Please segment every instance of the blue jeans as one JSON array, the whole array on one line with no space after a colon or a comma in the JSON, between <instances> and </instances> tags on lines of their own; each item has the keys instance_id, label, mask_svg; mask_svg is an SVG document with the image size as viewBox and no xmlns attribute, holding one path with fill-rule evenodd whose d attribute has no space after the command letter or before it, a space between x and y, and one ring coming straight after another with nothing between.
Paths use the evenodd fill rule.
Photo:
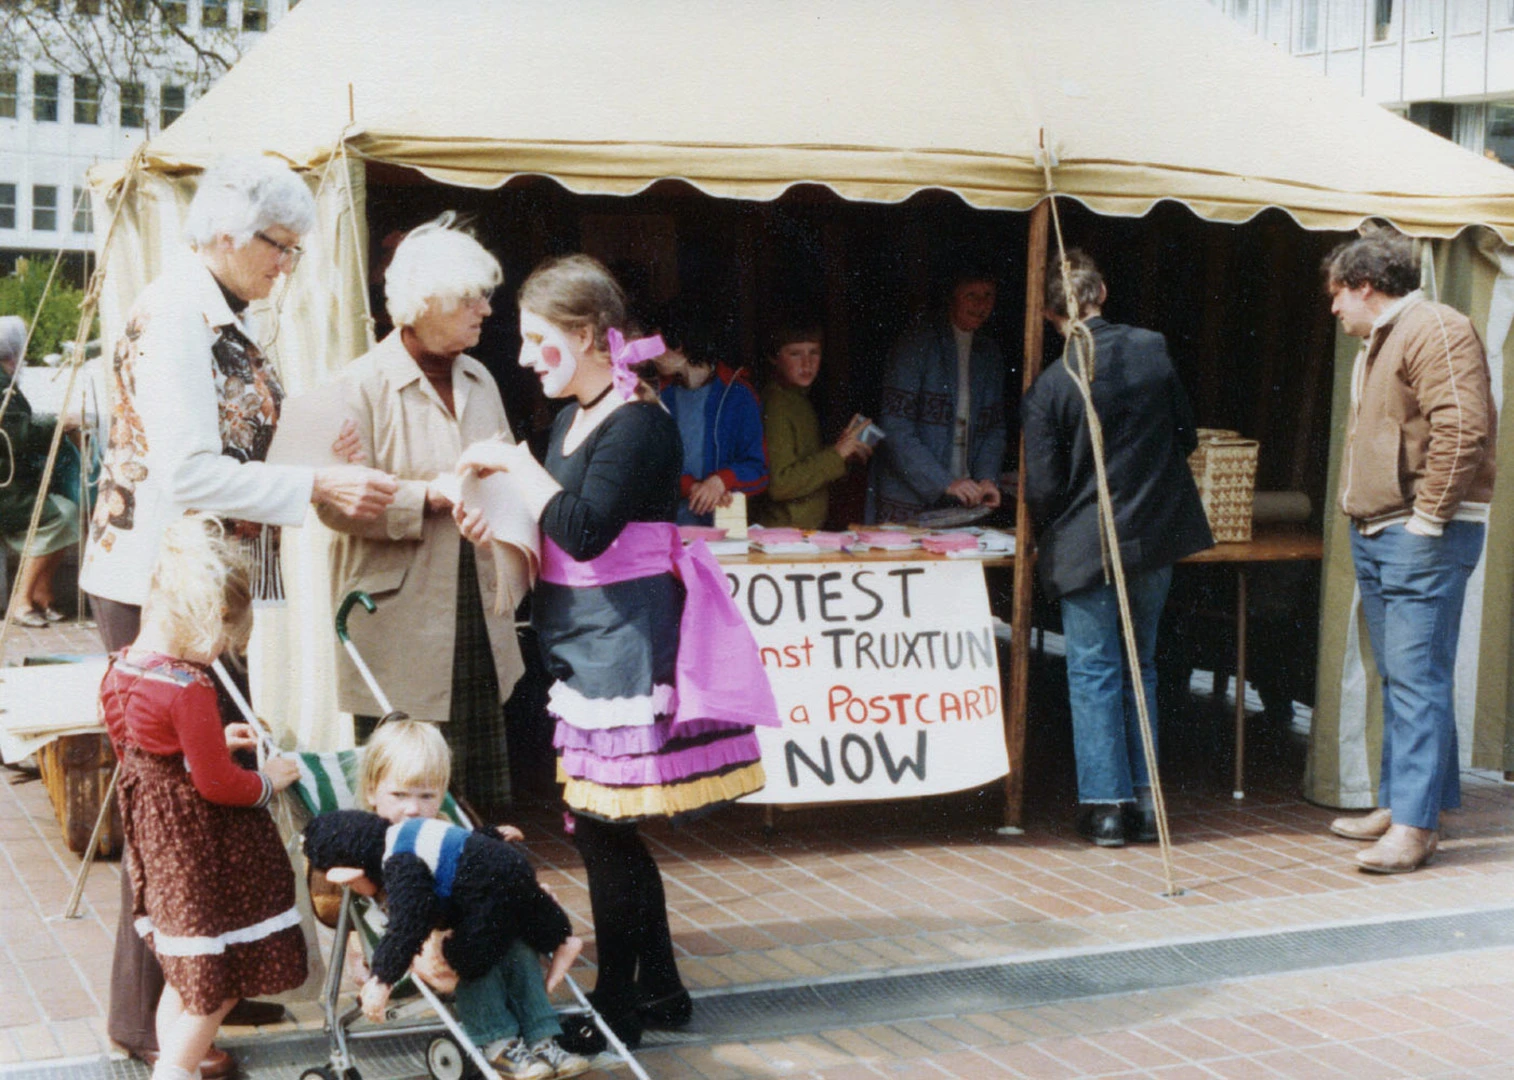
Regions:
<instances>
[{"instance_id":1,"label":"blue jeans","mask_svg":"<svg viewBox=\"0 0 1514 1080\"><path fill-rule=\"evenodd\" d=\"M1061 604L1078 781L1078 796L1081 803L1133 802L1137 790L1151 787L1142 743L1133 683L1124 661L1124 648L1116 589L1112 584L1091 587L1062 597ZM1155 653L1158 627L1172 578L1172 566L1127 574L1126 586L1136 638L1147 711L1155 741L1157 710Z\"/></svg>"},{"instance_id":2,"label":"blue jeans","mask_svg":"<svg viewBox=\"0 0 1514 1080\"><path fill-rule=\"evenodd\" d=\"M1396 523L1369 537L1352 530L1351 542L1356 575L1374 659L1382 680L1383 730L1379 806L1391 808L1394 823L1421 828L1437 828L1439 812L1460 807L1458 739L1454 711L1454 668L1466 585L1483 547L1485 526L1478 522L1448 522L1441 537L1422 537Z\"/></svg>"},{"instance_id":3,"label":"blue jeans","mask_svg":"<svg viewBox=\"0 0 1514 1080\"><path fill-rule=\"evenodd\" d=\"M518 939L514 939L503 959L480 978L460 981L455 994L456 1013L459 1021L471 1039L482 1048L495 1041L520 1036L530 1045L546 1037L558 1037L563 1031L546 992L541 967L535 951Z\"/></svg>"}]
</instances>

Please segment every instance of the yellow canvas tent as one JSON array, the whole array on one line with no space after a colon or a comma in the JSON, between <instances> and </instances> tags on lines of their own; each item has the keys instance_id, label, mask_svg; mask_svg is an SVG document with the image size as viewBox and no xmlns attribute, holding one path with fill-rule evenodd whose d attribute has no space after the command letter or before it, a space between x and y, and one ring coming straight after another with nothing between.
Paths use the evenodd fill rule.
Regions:
<instances>
[{"instance_id":1,"label":"yellow canvas tent","mask_svg":"<svg viewBox=\"0 0 1514 1080\"><path fill-rule=\"evenodd\" d=\"M675 177L711 195L770 200L798 183L822 183L846 199L899 202L926 188L953 191L974 208L1030 211L1054 191L1104 215L1143 215L1161 200L1178 200L1204 220L1239 223L1278 207L1308 230L1350 230L1368 216L1384 216L1415 236L1449 239L1471 226L1487 227L1460 247L1484 268L1481 311L1508 310L1490 302L1500 242L1514 240L1514 171L1475 156L1364 101L1242 32L1200 0L954 0L717 3L712 0L304 0L208 94L145 148L145 171L103 166L93 179L108 208L120 208L122 234L103 259L110 276L102 307L107 334L174 244L195 172L225 153L273 153L310 172L321 213L305 259L274 314L274 351L295 391L318 381L367 347L365 160L409 168L441 183L491 188L536 173L580 194L623 195ZM289 551L294 605L279 621L264 619L258 645L264 681L296 687L281 718L308 744L329 737L331 645L318 529ZM1478 708L1482 765L1503 752L1507 690L1492 674L1506 668L1510 597L1489 587L1487 602L1468 606L1491 635L1463 637L1463 651L1493 652ZM1328 601L1324 630L1332 684L1362 678L1360 646ZM1311 794L1348 803L1367 797L1334 781L1369 769L1365 737L1348 736L1363 769L1336 763L1314 769ZM1495 508L1487 582L1500 587L1510 579L1508 519ZM1327 591L1352 588L1340 535L1327 537ZM1318 718L1327 742L1341 723L1365 731L1368 704L1349 719L1337 694L1338 715ZM1356 667L1343 675L1340 655L1353 649ZM1045 247L1044 218L1031 239Z\"/></svg>"},{"instance_id":2,"label":"yellow canvas tent","mask_svg":"<svg viewBox=\"0 0 1514 1080\"><path fill-rule=\"evenodd\" d=\"M1475 222L1514 240L1514 175L1388 114L1249 37L1199 0L1133 4L1114 0L915 0L720 4L706 0L547 2L482 0L307 0L148 149L151 168L172 172L197 169L224 152L274 152L302 169L322 166L342 145L375 160L410 166L443 183L494 187L523 172L549 175L577 193L628 194L665 177L682 177L711 194L766 200L799 181L822 182L847 198L898 201L923 188L947 188L983 208L1028 209L1045 193L1041 146L1050 151L1055 187L1101 213L1139 215L1161 198L1178 199L1209 220L1245 221L1267 206L1283 207L1308 229L1351 229L1367 214L1384 215L1415 235L1448 236Z\"/></svg>"}]
</instances>

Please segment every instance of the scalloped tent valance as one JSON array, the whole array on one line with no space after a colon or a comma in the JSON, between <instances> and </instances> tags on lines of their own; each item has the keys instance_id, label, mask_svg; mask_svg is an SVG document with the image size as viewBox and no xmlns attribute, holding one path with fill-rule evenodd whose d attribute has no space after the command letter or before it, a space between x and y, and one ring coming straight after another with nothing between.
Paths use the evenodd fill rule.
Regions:
<instances>
[{"instance_id":1,"label":"scalloped tent valance","mask_svg":"<svg viewBox=\"0 0 1514 1080\"><path fill-rule=\"evenodd\" d=\"M1140 215L1161 199L1179 200L1205 219L1238 223L1276 206L1310 229L1350 229L1367 216L1384 216L1416 236L1448 236L1479 223L1514 241L1514 171L1470 153L1363 100L1246 34L1201 0L1131 3L1126 0L928 0L720 3L715 0L585 0L569 4L503 0L305 0L202 99L148 146L148 166L163 173L197 170L227 152L269 152L302 167L319 166L340 147L453 184L493 188L522 173L548 175L578 193L627 194L672 176L715 195L768 200L797 183L822 183L848 199L898 202L924 188L944 188L984 208L1029 209L1047 193L1040 146L1049 148L1054 189L1104 214ZM102 183L121 173L118 165L97 171Z\"/></svg>"}]
</instances>

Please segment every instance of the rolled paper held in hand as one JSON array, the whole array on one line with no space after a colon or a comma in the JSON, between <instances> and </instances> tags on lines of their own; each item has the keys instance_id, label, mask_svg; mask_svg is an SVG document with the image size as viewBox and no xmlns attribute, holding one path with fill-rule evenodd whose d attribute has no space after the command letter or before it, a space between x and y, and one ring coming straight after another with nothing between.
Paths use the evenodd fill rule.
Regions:
<instances>
[{"instance_id":1,"label":"rolled paper held in hand","mask_svg":"<svg viewBox=\"0 0 1514 1080\"><path fill-rule=\"evenodd\" d=\"M513 610L535 583L541 564L539 526L520 496L511 473L499 472L485 477L444 474L431 481L437 490L455 504L482 511L495 541L490 545L496 576L494 614L499 615Z\"/></svg>"}]
</instances>

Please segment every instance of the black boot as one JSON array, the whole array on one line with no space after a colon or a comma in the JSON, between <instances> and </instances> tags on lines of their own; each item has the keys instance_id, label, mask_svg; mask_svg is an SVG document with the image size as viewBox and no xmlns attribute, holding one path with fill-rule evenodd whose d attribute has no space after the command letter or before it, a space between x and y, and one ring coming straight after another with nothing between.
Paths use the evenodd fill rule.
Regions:
<instances>
[{"instance_id":1,"label":"black boot","mask_svg":"<svg viewBox=\"0 0 1514 1080\"><path fill-rule=\"evenodd\" d=\"M1126 839L1132 843L1155 843L1159 838L1157 821L1155 809L1149 797L1142 799L1138 796L1137 802L1130 804L1122 804L1123 823Z\"/></svg>"},{"instance_id":2,"label":"black boot","mask_svg":"<svg viewBox=\"0 0 1514 1080\"><path fill-rule=\"evenodd\" d=\"M1114 803L1092 803L1081 805L1076 823L1076 829L1079 835L1100 847L1115 847L1124 846L1126 837L1121 805Z\"/></svg>"},{"instance_id":3,"label":"black boot","mask_svg":"<svg viewBox=\"0 0 1514 1080\"><path fill-rule=\"evenodd\" d=\"M643 999L638 1006L638 1011L645 1027L659 1029L679 1029L688 1025L692 1018L692 999L686 990L681 989L655 999Z\"/></svg>"},{"instance_id":4,"label":"black boot","mask_svg":"<svg viewBox=\"0 0 1514 1080\"><path fill-rule=\"evenodd\" d=\"M557 1038L558 1044L568 1052L586 1057L591 1057L611 1049L608 1041L588 1014L560 1017L563 1034ZM638 1015L633 1012L619 1016L603 1016L617 1036L630 1051L639 1048L642 1032L642 1024Z\"/></svg>"},{"instance_id":5,"label":"black boot","mask_svg":"<svg viewBox=\"0 0 1514 1080\"><path fill-rule=\"evenodd\" d=\"M1123 803L1122 808L1125 819L1125 838L1132 844L1155 844L1157 840L1157 806L1151 798L1151 788L1136 788L1134 803Z\"/></svg>"}]
</instances>

